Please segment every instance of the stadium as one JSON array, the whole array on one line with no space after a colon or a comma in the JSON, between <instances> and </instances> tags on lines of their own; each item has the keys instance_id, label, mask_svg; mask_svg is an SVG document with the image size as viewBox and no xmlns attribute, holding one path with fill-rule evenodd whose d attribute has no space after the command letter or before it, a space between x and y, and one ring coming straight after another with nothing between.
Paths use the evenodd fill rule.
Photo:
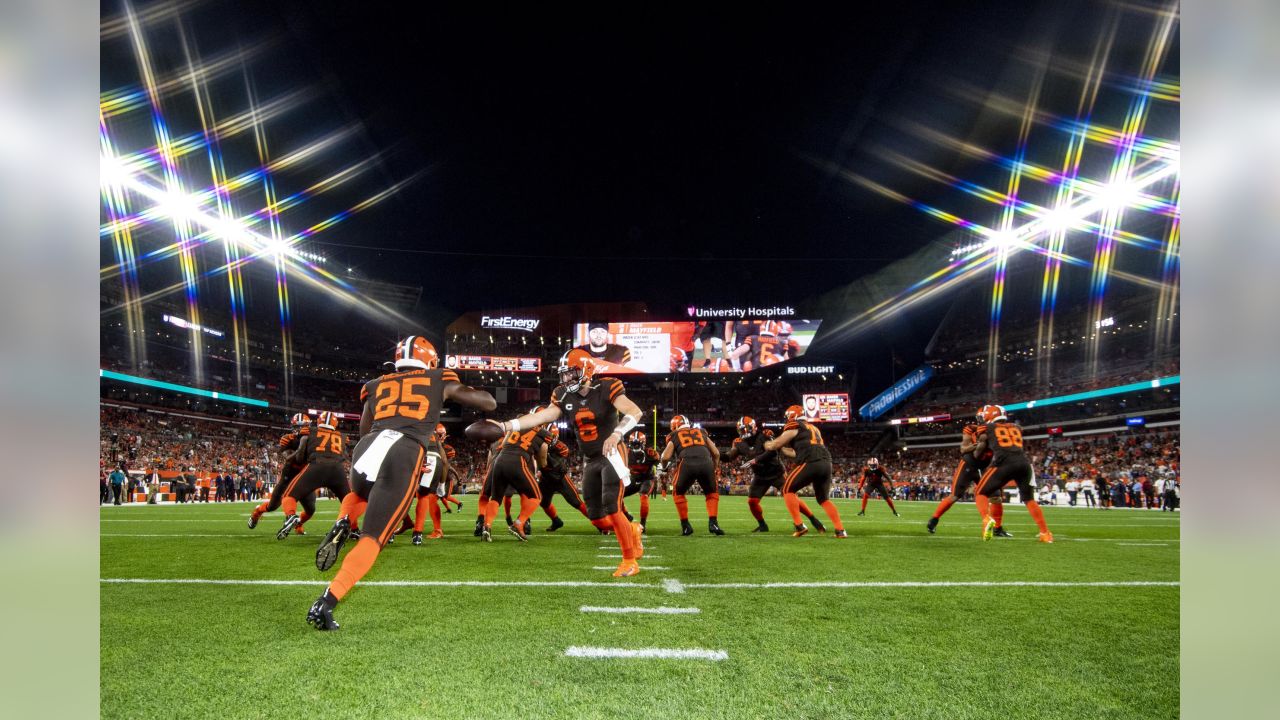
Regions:
<instances>
[{"instance_id":1,"label":"stadium","mask_svg":"<svg viewBox=\"0 0 1280 720\"><path fill-rule=\"evenodd\" d=\"M1179 5L1152 3L989 3L977 11L924 2L868 13L723 17L709 11L603 19L527 9L503 15L448 7L374 12L345 4L158 0L101 6L99 463L101 717L551 717L736 718L795 717L1117 718L1178 717L1181 503Z\"/></svg>"}]
</instances>

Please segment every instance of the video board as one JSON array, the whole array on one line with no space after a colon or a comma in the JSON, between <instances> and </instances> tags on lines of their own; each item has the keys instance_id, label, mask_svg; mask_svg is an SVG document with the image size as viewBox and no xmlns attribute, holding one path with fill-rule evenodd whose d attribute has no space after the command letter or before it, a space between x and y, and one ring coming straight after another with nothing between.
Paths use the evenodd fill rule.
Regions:
<instances>
[{"instance_id":1,"label":"video board","mask_svg":"<svg viewBox=\"0 0 1280 720\"><path fill-rule=\"evenodd\" d=\"M572 347L585 349L605 364L604 374L662 374L678 372L703 372L734 373L747 372L801 357L809 347L822 320L804 320L740 319L717 321L687 321L595 322L574 324Z\"/></svg>"},{"instance_id":2,"label":"video board","mask_svg":"<svg viewBox=\"0 0 1280 720\"><path fill-rule=\"evenodd\" d=\"M804 413L804 419L814 423L825 422L848 422L850 418L850 401L848 393L815 393L802 395L802 406Z\"/></svg>"},{"instance_id":3,"label":"video board","mask_svg":"<svg viewBox=\"0 0 1280 720\"><path fill-rule=\"evenodd\" d=\"M537 373L541 371L541 359L534 357L521 357L449 354L445 356L445 368L459 370L470 370L525 373Z\"/></svg>"}]
</instances>

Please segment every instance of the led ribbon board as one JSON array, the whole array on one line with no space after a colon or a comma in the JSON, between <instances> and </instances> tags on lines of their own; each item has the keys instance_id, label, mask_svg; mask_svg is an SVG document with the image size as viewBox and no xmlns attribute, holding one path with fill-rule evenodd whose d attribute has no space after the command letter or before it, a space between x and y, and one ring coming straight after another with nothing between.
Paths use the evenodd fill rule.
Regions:
<instances>
[{"instance_id":1,"label":"led ribbon board","mask_svg":"<svg viewBox=\"0 0 1280 720\"><path fill-rule=\"evenodd\" d=\"M177 393L195 395L212 399L261 407L269 407L269 403L265 401L187 386L100 369L100 377L138 385L166 390Z\"/></svg>"},{"instance_id":2,"label":"led ribbon board","mask_svg":"<svg viewBox=\"0 0 1280 720\"><path fill-rule=\"evenodd\" d=\"M1097 390L1006 405L1005 410L1010 411L1036 408L1114 395L1172 386L1180 384L1180 375L1161 378Z\"/></svg>"}]
</instances>

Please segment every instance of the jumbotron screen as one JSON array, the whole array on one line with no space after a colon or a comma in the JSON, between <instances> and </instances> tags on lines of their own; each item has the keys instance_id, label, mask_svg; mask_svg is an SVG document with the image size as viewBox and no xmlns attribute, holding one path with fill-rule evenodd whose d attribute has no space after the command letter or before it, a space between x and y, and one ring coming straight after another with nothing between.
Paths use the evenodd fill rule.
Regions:
<instances>
[{"instance_id":1,"label":"jumbotron screen","mask_svg":"<svg viewBox=\"0 0 1280 720\"><path fill-rule=\"evenodd\" d=\"M822 320L779 320L745 319L736 321L608 322L578 323L574 325L573 346L587 350L606 363L606 374L696 372L746 372L800 357L806 352Z\"/></svg>"},{"instance_id":2,"label":"jumbotron screen","mask_svg":"<svg viewBox=\"0 0 1280 720\"><path fill-rule=\"evenodd\" d=\"M802 406L804 413L804 419L814 423L823 422L848 422L850 418L850 402L848 393L827 393L823 394L804 394L802 398Z\"/></svg>"}]
</instances>

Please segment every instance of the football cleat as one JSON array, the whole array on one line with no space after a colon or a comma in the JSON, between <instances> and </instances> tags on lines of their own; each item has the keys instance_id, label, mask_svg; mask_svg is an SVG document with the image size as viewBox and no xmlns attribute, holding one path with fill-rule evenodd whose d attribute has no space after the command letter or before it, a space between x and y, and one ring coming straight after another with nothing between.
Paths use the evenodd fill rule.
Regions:
<instances>
[{"instance_id":1,"label":"football cleat","mask_svg":"<svg viewBox=\"0 0 1280 720\"><path fill-rule=\"evenodd\" d=\"M414 532L411 541L413 545L418 546L423 545L423 537L421 532Z\"/></svg>"},{"instance_id":2,"label":"football cleat","mask_svg":"<svg viewBox=\"0 0 1280 720\"><path fill-rule=\"evenodd\" d=\"M860 517L865 515L865 511L864 510L860 510L856 515Z\"/></svg>"},{"instance_id":3,"label":"football cleat","mask_svg":"<svg viewBox=\"0 0 1280 720\"><path fill-rule=\"evenodd\" d=\"M1053 536L1051 532L1043 532L1038 534L1038 538L1039 542L1050 544L1054 542Z\"/></svg>"},{"instance_id":4,"label":"football cleat","mask_svg":"<svg viewBox=\"0 0 1280 720\"><path fill-rule=\"evenodd\" d=\"M636 558L637 560L643 557L644 552L643 541L643 537L644 530L641 524L633 522L631 528L634 534L634 538L636 545Z\"/></svg>"},{"instance_id":5,"label":"football cleat","mask_svg":"<svg viewBox=\"0 0 1280 720\"><path fill-rule=\"evenodd\" d=\"M480 537L483 529L483 521L477 518L474 529L473 536Z\"/></svg>"},{"instance_id":6,"label":"football cleat","mask_svg":"<svg viewBox=\"0 0 1280 720\"><path fill-rule=\"evenodd\" d=\"M895 509L892 514L896 517L900 517L900 515Z\"/></svg>"},{"instance_id":7,"label":"football cleat","mask_svg":"<svg viewBox=\"0 0 1280 720\"><path fill-rule=\"evenodd\" d=\"M997 537L1012 538L1013 536L1009 533L1002 527L996 527L993 532L993 536Z\"/></svg>"},{"instance_id":8,"label":"football cleat","mask_svg":"<svg viewBox=\"0 0 1280 720\"><path fill-rule=\"evenodd\" d=\"M385 544L385 545L389 545L394 543L395 539L395 535L393 534L389 536L388 537Z\"/></svg>"},{"instance_id":9,"label":"football cleat","mask_svg":"<svg viewBox=\"0 0 1280 720\"><path fill-rule=\"evenodd\" d=\"M613 573L613 577L628 577L636 575L640 572L640 568L638 564L635 560L628 560L624 559Z\"/></svg>"},{"instance_id":10,"label":"football cleat","mask_svg":"<svg viewBox=\"0 0 1280 720\"><path fill-rule=\"evenodd\" d=\"M756 528L751 532L755 533L766 532L770 532L767 524L761 521Z\"/></svg>"},{"instance_id":11,"label":"football cleat","mask_svg":"<svg viewBox=\"0 0 1280 720\"><path fill-rule=\"evenodd\" d=\"M725 535L725 532L715 523L709 523L708 529L710 533L714 535L721 536Z\"/></svg>"},{"instance_id":12,"label":"football cleat","mask_svg":"<svg viewBox=\"0 0 1280 720\"><path fill-rule=\"evenodd\" d=\"M523 524L519 523L514 523L508 526L508 529L511 534L515 536L522 542L527 542L528 538L523 529Z\"/></svg>"},{"instance_id":13,"label":"football cleat","mask_svg":"<svg viewBox=\"0 0 1280 720\"><path fill-rule=\"evenodd\" d=\"M991 540L994 534L995 525L996 525L994 518L988 516L984 521L982 534L982 538L985 542Z\"/></svg>"},{"instance_id":14,"label":"football cleat","mask_svg":"<svg viewBox=\"0 0 1280 720\"><path fill-rule=\"evenodd\" d=\"M332 610L324 601L323 596L312 605L307 614L306 621L317 629L324 631L336 630L340 627L333 617Z\"/></svg>"},{"instance_id":15,"label":"football cleat","mask_svg":"<svg viewBox=\"0 0 1280 720\"><path fill-rule=\"evenodd\" d=\"M795 526L795 530L792 535L794 537L801 537L807 534L809 530L804 524L800 524Z\"/></svg>"},{"instance_id":16,"label":"football cleat","mask_svg":"<svg viewBox=\"0 0 1280 720\"><path fill-rule=\"evenodd\" d=\"M481 530L480 536L483 542L492 542L492 536L490 528L487 526L483 526Z\"/></svg>"},{"instance_id":17,"label":"football cleat","mask_svg":"<svg viewBox=\"0 0 1280 720\"><path fill-rule=\"evenodd\" d=\"M532 531L532 526L531 519L527 519L523 525L523 531L526 536L530 535Z\"/></svg>"},{"instance_id":18,"label":"football cleat","mask_svg":"<svg viewBox=\"0 0 1280 720\"><path fill-rule=\"evenodd\" d=\"M293 530L300 522L300 518L296 515L288 515L285 519L281 528L276 535L277 540L285 540Z\"/></svg>"},{"instance_id":19,"label":"football cleat","mask_svg":"<svg viewBox=\"0 0 1280 720\"><path fill-rule=\"evenodd\" d=\"M681 526L682 527L681 534L683 536L690 536L694 534L694 531L690 523L686 520L687 521L682 521Z\"/></svg>"},{"instance_id":20,"label":"football cleat","mask_svg":"<svg viewBox=\"0 0 1280 720\"><path fill-rule=\"evenodd\" d=\"M827 528L816 518L810 518L813 530L820 534L825 534Z\"/></svg>"},{"instance_id":21,"label":"football cleat","mask_svg":"<svg viewBox=\"0 0 1280 720\"><path fill-rule=\"evenodd\" d=\"M442 530L436 528L431 534L426 537L429 539L440 539L444 537Z\"/></svg>"},{"instance_id":22,"label":"football cleat","mask_svg":"<svg viewBox=\"0 0 1280 720\"><path fill-rule=\"evenodd\" d=\"M363 534L361 530L357 527L350 529L349 539L353 540L357 540L361 538Z\"/></svg>"},{"instance_id":23,"label":"football cleat","mask_svg":"<svg viewBox=\"0 0 1280 720\"><path fill-rule=\"evenodd\" d=\"M927 524L927 529L930 534L935 534L937 526L939 522L939 518L931 517Z\"/></svg>"},{"instance_id":24,"label":"football cleat","mask_svg":"<svg viewBox=\"0 0 1280 720\"><path fill-rule=\"evenodd\" d=\"M546 532L554 532L565 525L564 521L558 516L552 519L552 523L546 530Z\"/></svg>"},{"instance_id":25,"label":"football cleat","mask_svg":"<svg viewBox=\"0 0 1280 720\"><path fill-rule=\"evenodd\" d=\"M251 514L250 518L248 520L247 525L249 529L255 529L258 523L260 517L256 512Z\"/></svg>"},{"instance_id":26,"label":"football cleat","mask_svg":"<svg viewBox=\"0 0 1280 720\"><path fill-rule=\"evenodd\" d=\"M848 536L846 530L842 529L836 531L834 535L834 539L846 539Z\"/></svg>"},{"instance_id":27,"label":"football cleat","mask_svg":"<svg viewBox=\"0 0 1280 720\"><path fill-rule=\"evenodd\" d=\"M335 563L344 544L353 534L349 529L349 522L345 517L338 520L326 535L316 553L316 568L321 571L327 571Z\"/></svg>"}]
</instances>

